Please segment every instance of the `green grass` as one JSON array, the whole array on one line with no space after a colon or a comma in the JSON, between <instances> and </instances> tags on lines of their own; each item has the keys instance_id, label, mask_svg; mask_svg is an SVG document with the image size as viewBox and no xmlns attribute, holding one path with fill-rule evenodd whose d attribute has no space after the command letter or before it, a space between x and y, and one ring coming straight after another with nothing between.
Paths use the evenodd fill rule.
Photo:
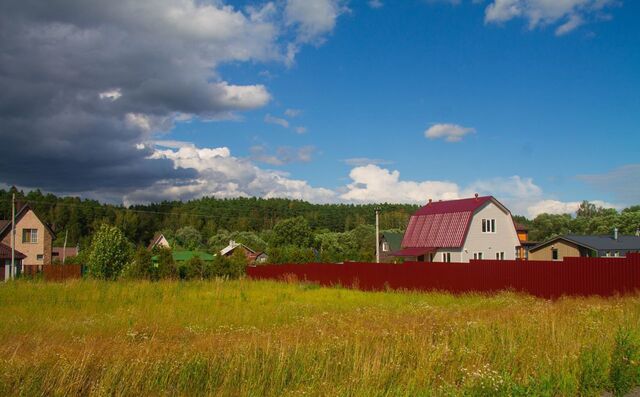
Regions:
<instances>
[{"instance_id":1,"label":"green grass","mask_svg":"<svg viewBox=\"0 0 640 397\"><path fill-rule=\"evenodd\" d=\"M17 282L0 285L0 395L238 395L261 396L314 395L374 396L487 395L600 395L604 389L622 393L640 381L639 363L640 297L613 298L568 298L552 302L510 293L487 296L387 292L371 293L310 285L241 280L201 282L115 282L79 281L60 284L37 282Z\"/></svg>"}]
</instances>

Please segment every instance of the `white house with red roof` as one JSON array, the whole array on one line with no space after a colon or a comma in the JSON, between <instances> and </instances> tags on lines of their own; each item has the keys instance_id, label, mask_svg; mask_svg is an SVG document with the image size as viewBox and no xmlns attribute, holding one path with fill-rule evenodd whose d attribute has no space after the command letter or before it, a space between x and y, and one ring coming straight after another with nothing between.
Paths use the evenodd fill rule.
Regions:
<instances>
[{"instance_id":1,"label":"white house with red roof","mask_svg":"<svg viewBox=\"0 0 640 397\"><path fill-rule=\"evenodd\" d=\"M477 194L472 198L434 202L430 200L428 204L420 209L411 217L399 251L395 251L392 255L420 261L433 262L468 262L472 259L484 259L515 260L520 243L510 211L492 196L479 197Z\"/></svg>"}]
</instances>

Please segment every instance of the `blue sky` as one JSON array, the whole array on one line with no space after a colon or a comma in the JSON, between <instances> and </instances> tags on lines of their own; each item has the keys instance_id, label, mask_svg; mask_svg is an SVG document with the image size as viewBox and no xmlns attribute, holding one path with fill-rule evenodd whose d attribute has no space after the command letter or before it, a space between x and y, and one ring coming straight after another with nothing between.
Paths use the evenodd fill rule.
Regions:
<instances>
[{"instance_id":1,"label":"blue sky","mask_svg":"<svg viewBox=\"0 0 640 397\"><path fill-rule=\"evenodd\" d=\"M541 212L571 212L583 198L616 207L640 203L640 163L638 159L640 111L640 31L637 22L639 2L606 0L569 0L558 3L537 0L447 1L443 0L363 1L320 0L309 2L290 0L273 3L249 1L211 3L209 11L223 9L235 17L242 16L248 26L261 22L278 32L264 42L252 35L228 44L251 54L219 56L209 64L207 82L247 88L247 95L221 111L175 111L156 124L148 114L142 114L150 130L140 144L153 151L150 158L172 160L176 168L196 169L198 184L167 178L126 191L85 190L84 194L129 202L214 195L221 196L247 195L295 197L318 202L356 202L389 201L422 203L432 199L463 197L477 191L504 199L516 213L533 216ZM129 90L113 85L114 104L127 97ZM202 16L208 25L206 10L194 2L189 12ZM209 149L212 156L231 160L208 162L200 151ZM226 170L247 167L245 177Z\"/></svg>"}]
</instances>

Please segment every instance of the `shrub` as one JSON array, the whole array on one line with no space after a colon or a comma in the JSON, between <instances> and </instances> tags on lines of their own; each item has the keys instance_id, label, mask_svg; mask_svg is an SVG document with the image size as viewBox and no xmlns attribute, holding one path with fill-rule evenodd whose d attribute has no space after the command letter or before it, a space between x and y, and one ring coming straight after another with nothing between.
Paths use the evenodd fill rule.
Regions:
<instances>
[{"instance_id":1,"label":"shrub","mask_svg":"<svg viewBox=\"0 0 640 397\"><path fill-rule=\"evenodd\" d=\"M206 262L202 260L196 255L191 258L183 263L179 264L178 269L180 279L187 280L191 279L196 278L202 279L207 278L207 267Z\"/></svg>"},{"instance_id":2,"label":"shrub","mask_svg":"<svg viewBox=\"0 0 640 397\"><path fill-rule=\"evenodd\" d=\"M613 393L617 396L622 396L629 392L632 388L640 383L640 340L637 332L626 328L622 328L618 330L615 339L615 344L611 359L610 378Z\"/></svg>"},{"instance_id":3,"label":"shrub","mask_svg":"<svg viewBox=\"0 0 640 397\"><path fill-rule=\"evenodd\" d=\"M90 250L89 258L87 263L89 272L93 277L112 280L119 276L131 257L131 247L121 230L114 226L103 224L96 233L93 238Z\"/></svg>"},{"instance_id":4,"label":"shrub","mask_svg":"<svg viewBox=\"0 0 640 397\"><path fill-rule=\"evenodd\" d=\"M137 279L152 279L152 275L154 272L152 260L152 254L145 248L141 246L137 249L133 260L126 267L123 275L128 278Z\"/></svg>"},{"instance_id":5,"label":"shrub","mask_svg":"<svg viewBox=\"0 0 640 397\"><path fill-rule=\"evenodd\" d=\"M607 353L600 347L596 346L586 348L581 351L578 361L579 365L579 394L582 396L595 396L600 395L602 391L608 389L609 381L609 358Z\"/></svg>"},{"instance_id":6,"label":"shrub","mask_svg":"<svg viewBox=\"0 0 640 397\"><path fill-rule=\"evenodd\" d=\"M170 278L177 278L178 274L178 270L175 262L173 258L172 251L167 248L161 248L158 250L157 273L157 278L163 279Z\"/></svg>"}]
</instances>

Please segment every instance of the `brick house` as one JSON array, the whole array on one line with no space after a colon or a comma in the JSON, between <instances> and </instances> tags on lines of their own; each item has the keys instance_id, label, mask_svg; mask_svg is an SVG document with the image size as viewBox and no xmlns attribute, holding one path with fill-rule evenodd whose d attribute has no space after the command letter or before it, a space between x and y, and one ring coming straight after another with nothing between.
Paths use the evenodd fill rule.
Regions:
<instances>
[{"instance_id":1,"label":"brick house","mask_svg":"<svg viewBox=\"0 0 640 397\"><path fill-rule=\"evenodd\" d=\"M55 235L51 227L41 220L29 205L23 205L17 212L15 217L16 225L16 230L15 249L25 255L23 262L23 266L32 266L43 265L52 263L52 243ZM10 247L11 245L11 230L12 228L10 220L0 220L0 242Z\"/></svg>"}]
</instances>

